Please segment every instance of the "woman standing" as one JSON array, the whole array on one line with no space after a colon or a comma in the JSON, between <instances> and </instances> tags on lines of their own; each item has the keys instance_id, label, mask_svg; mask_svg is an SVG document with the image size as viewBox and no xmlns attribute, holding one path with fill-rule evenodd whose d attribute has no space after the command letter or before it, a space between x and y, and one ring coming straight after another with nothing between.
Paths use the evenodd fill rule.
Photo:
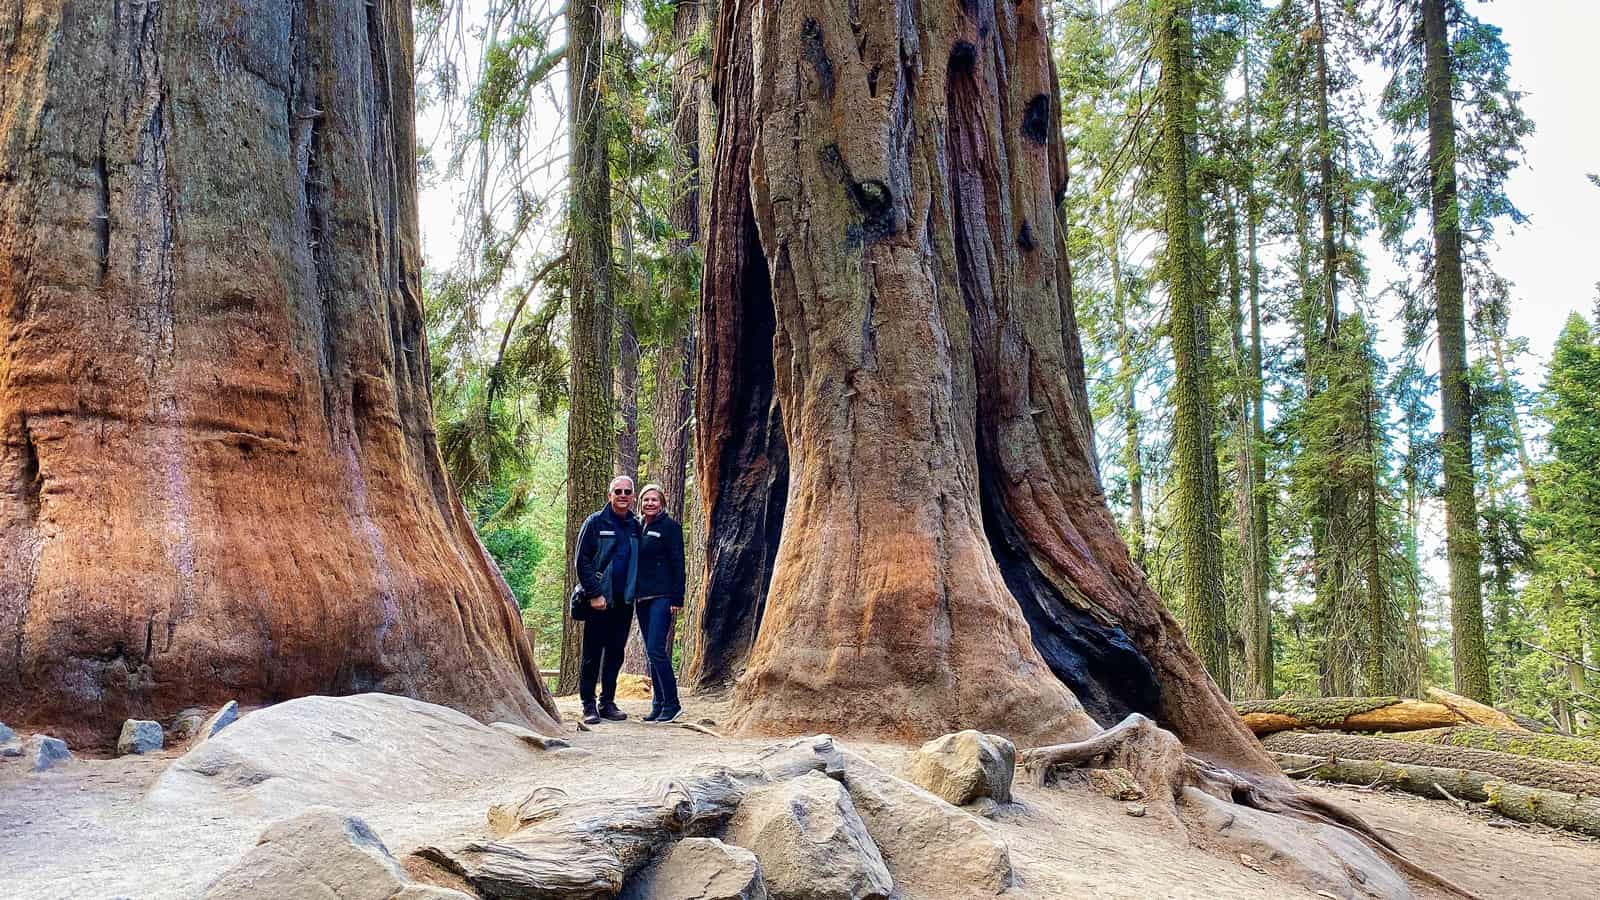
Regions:
<instances>
[{"instance_id":1,"label":"woman standing","mask_svg":"<svg viewBox=\"0 0 1600 900\"><path fill-rule=\"evenodd\" d=\"M649 722L671 722L679 716L681 710L672 663L673 618L682 608L685 589L685 553L681 526L665 512L664 492L659 485L649 484L640 492L639 499L643 519L635 598L636 612L645 644L652 687L652 712L643 720Z\"/></svg>"}]
</instances>

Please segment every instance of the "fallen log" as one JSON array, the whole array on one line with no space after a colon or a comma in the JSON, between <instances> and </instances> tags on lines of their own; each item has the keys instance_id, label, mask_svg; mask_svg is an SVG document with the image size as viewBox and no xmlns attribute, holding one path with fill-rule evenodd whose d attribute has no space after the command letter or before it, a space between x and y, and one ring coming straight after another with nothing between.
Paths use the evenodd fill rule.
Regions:
<instances>
[{"instance_id":1,"label":"fallen log","mask_svg":"<svg viewBox=\"0 0 1600 900\"><path fill-rule=\"evenodd\" d=\"M1291 776L1367 786L1385 786L1427 797L1476 801L1511 819L1565 829L1600 837L1600 798L1523 786L1484 773L1461 769L1404 764L1378 760L1320 757L1308 754L1268 751L1280 767Z\"/></svg>"},{"instance_id":2,"label":"fallen log","mask_svg":"<svg viewBox=\"0 0 1600 900\"><path fill-rule=\"evenodd\" d=\"M1600 742L1553 734L1544 734L1525 731L1507 731L1476 726L1455 726L1420 730L1395 736L1399 739L1410 742L1493 751L1519 756L1600 766Z\"/></svg>"},{"instance_id":3,"label":"fallen log","mask_svg":"<svg viewBox=\"0 0 1600 900\"><path fill-rule=\"evenodd\" d=\"M1265 737L1262 742L1268 750L1326 758L1378 760L1403 764L1472 771L1529 787L1575 794L1600 794L1600 766L1554 761L1490 751L1339 733L1282 732Z\"/></svg>"},{"instance_id":4,"label":"fallen log","mask_svg":"<svg viewBox=\"0 0 1600 900\"><path fill-rule=\"evenodd\" d=\"M1466 697L1435 687L1429 687L1426 692L1430 700L1445 706L1469 723L1490 728L1516 732L1529 731L1507 714L1497 709Z\"/></svg>"},{"instance_id":5,"label":"fallen log","mask_svg":"<svg viewBox=\"0 0 1600 900\"><path fill-rule=\"evenodd\" d=\"M1444 704L1394 697L1352 698L1291 698L1239 702L1234 705L1247 725L1258 736L1283 731L1316 728L1346 731L1407 731L1458 725L1468 720Z\"/></svg>"}]
</instances>

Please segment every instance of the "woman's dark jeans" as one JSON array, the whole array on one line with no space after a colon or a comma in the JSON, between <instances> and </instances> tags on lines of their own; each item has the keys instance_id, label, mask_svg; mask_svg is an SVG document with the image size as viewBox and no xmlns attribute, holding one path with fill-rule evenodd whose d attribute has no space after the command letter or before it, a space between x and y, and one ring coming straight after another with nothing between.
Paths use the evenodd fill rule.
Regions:
<instances>
[{"instance_id":1,"label":"woman's dark jeans","mask_svg":"<svg viewBox=\"0 0 1600 900\"><path fill-rule=\"evenodd\" d=\"M675 677L672 667L671 644L673 619L671 608L674 598L662 596L639 601L635 604L646 651L654 701L653 706L656 711L680 708Z\"/></svg>"}]
</instances>

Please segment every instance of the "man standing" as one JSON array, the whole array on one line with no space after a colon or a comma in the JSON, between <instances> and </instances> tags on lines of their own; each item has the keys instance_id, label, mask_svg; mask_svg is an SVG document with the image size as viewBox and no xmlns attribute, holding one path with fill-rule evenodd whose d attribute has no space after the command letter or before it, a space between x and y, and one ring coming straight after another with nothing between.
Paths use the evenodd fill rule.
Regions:
<instances>
[{"instance_id":1,"label":"man standing","mask_svg":"<svg viewBox=\"0 0 1600 900\"><path fill-rule=\"evenodd\" d=\"M634 481L624 474L612 479L608 505L586 518L579 535L575 560L576 576L591 608L583 630L579 691L583 706L583 722L596 725L603 719L618 721L628 718L613 701L630 629L639 555L640 527L631 513L634 496ZM598 680L600 688L598 705L595 691Z\"/></svg>"}]
</instances>

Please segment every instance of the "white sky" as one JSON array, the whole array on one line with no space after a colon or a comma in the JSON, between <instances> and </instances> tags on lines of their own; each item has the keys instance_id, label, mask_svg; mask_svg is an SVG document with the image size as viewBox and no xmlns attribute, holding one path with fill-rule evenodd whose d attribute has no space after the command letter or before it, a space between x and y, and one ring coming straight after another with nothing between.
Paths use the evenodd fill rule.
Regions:
<instances>
[{"instance_id":1,"label":"white sky","mask_svg":"<svg viewBox=\"0 0 1600 900\"><path fill-rule=\"evenodd\" d=\"M1533 360L1523 359L1521 380L1530 388L1538 388L1555 340L1571 311L1591 311L1600 279L1600 189L1587 181L1586 172L1600 173L1600 127L1592 94L1594 54L1588 38L1600 32L1600 0L1520 0L1497 3L1474 0L1469 8L1483 20L1501 26L1511 57L1510 74L1513 87L1524 92L1523 108L1537 129L1525 143L1524 163L1507 182L1507 194L1530 220L1519 227L1497 222L1496 247L1490 251L1495 270L1513 283L1509 330L1513 336L1527 336ZM1379 290L1398 269L1374 236L1364 247L1372 273L1371 290ZM1383 84L1381 71L1363 70L1364 92L1374 104ZM1431 369L1437 367L1437 346L1430 343L1427 354ZM1385 350L1393 352L1399 340L1384 340Z\"/></svg>"},{"instance_id":2,"label":"white sky","mask_svg":"<svg viewBox=\"0 0 1600 900\"><path fill-rule=\"evenodd\" d=\"M1517 0L1513 2L1474 3L1474 13L1501 26L1511 54L1512 84L1525 92L1524 109L1538 129L1527 143L1526 164L1509 178L1508 195L1532 220L1514 233L1502 233L1494 259L1498 271L1515 283L1510 318L1510 332L1529 337L1534 355L1544 361L1570 311L1592 309L1600 276L1600 190L1585 179L1585 172L1600 173L1600 105L1592 94L1596 82L1594 36L1600 33L1600 3L1595 0Z\"/></svg>"}]
</instances>

